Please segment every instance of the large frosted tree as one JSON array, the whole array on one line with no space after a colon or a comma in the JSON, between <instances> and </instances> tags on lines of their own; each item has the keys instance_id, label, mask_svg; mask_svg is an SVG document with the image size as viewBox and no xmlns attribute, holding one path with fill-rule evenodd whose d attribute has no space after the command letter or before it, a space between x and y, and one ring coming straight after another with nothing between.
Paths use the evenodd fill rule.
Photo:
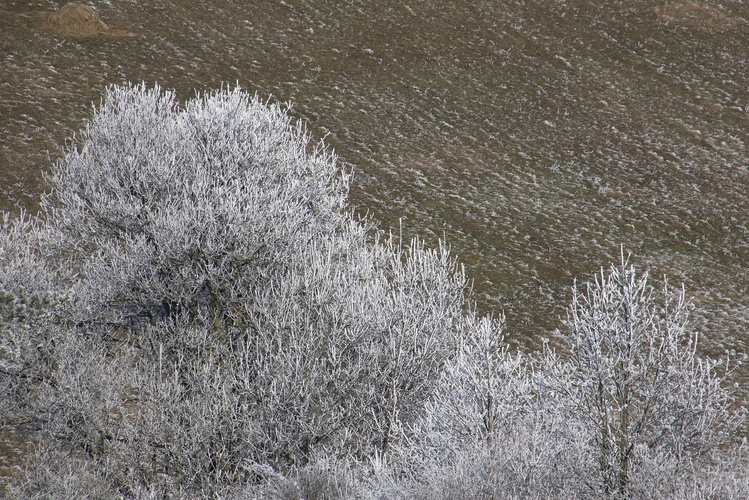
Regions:
<instances>
[{"instance_id":1,"label":"large frosted tree","mask_svg":"<svg viewBox=\"0 0 749 500\"><path fill-rule=\"evenodd\" d=\"M310 141L309 135L280 108L234 88L209 93L178 106L172 93L142 85L110 88L85 129L53 169L35 254L49 257L49 265L71 270L47 333L54 332L53 372L43 380L36 404L50 434L89 455L98 465L106 462L113 481L146 485L154 470L182 488L202 490L246 481L306 464L316 456L364 458L376 453L386 454L396 436L394 427L413 420L432 391L446 359L454 354L461 334L466 278L444 245L432 251L416 240L409 245L373 235L367 223L355 219L347 209L348 179L330 152ZM9 339L7 352L21 341Z\"/></svg>"}]
</instances>

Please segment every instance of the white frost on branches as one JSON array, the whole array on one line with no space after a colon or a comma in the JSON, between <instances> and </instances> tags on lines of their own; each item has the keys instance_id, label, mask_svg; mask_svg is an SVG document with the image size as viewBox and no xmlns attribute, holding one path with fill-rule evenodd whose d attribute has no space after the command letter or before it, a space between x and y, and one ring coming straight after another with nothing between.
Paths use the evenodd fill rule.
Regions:
<instances>
[{"instance_id":1,"label":"white frost on branches","mask_svg":"<svg viewBox=\"0 0 749 500\"><path fill-rule=\"evenodd\" d=\"M688 330L685 296L664 286L662 300L624 259L584 288L575 287L560 352L511 353L504 339L504 318L478 317L469 300L467 276L443 243L431 250L417 239L409 244L375 235L368 223L354 219L347 207L349 174L282 109L238 89L212 92L178 105L172 92L138 86L111 87L89 123L54 168L41 217L3 218L0 234L0 386L2 421L38 429L38 446L17 482L6 489L10 497L44 497L399 498L735 498L749 495L744 446L737 446L733 432L745 417L725 386L729 366L698 355L696 334Z\"/></svg>"}]
</instances>

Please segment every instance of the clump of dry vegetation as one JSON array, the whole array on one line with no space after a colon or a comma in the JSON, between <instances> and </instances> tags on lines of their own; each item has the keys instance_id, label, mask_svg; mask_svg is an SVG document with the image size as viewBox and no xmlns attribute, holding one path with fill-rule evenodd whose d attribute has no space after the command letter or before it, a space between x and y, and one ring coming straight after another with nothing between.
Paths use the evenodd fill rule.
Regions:
<instances>
[{"instance_id":1,"label":"clump of dry vegetation","mask_svg":"<svg viewBox=\"0 0 749 500\"><path fill-rule=\"evenodd\" d=\"M54 12L40 12L29 14L22 14L22 16L35 20L42 29L54 32L68 37L79 38L86 38L99 36L120 37L132 37L136 35L124 30L111 27L104 23L101 17L95 8L89 5L72 3L64 6L59 10Z\"/></svg>"},{"instance_id":2,"label":"clump of dry vegetation","mask_svg":"<svg viewBox=\"0 0 749 500\"><path fill-rule=\"evenodd\" d=\"M59 32L65 35L82 37L99 35L108 31L108 26L104 23L95 9L91 6L80 4L67 4L58 11L48 14L44 22L44 26L49 29Z\"/></svg>"}]
</instances>

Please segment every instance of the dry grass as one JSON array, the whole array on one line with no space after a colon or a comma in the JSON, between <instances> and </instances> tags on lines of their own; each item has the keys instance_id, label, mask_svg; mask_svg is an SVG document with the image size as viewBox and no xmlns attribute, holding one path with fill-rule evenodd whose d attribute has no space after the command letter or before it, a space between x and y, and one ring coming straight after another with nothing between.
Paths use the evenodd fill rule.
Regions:
<instances>
[{"instance_id":1,"label":"dry grass","mask_svg":"<svg viewBox=\"0 0 749 500\"><path fill-rule=\"evenodd\" d=\"M55 32L69 37L80 38L86 38L99 36L118 37L135 37L134 33L119 29L115 29L105 24L94 7L82 4L67 4L58 11L52 12L39 12L28 14L21 14L22 17L30 18L36 20L43 29Z\"/></svg>"},{"instance_id":2,"label":"dry grass","mask_svg":"<svg viewBox=\"0 0 749 500\"><path fill-rule=\"evenodd\" d=\"M77 4L68 4L58 11L48 15L44 23L47 28L69 36L75 36L82 37L95 36L104 33L109 30L108 26L102 21L99 15L93 7L87 5Z\"/></svg>"},{"instance_id":3,"label":"dry grass","mask_svg":"<svg viewBox=\"0 0 749 500\"><path fill-rule=\"evenodd\" d=\"M747 22L742 18L728 15L723 9L713 6L690 1L688 2L673 2L654 9L655 12L659 19L666 24L714 32L721 32L733 29Z\"/></svg>"}]
</instances>

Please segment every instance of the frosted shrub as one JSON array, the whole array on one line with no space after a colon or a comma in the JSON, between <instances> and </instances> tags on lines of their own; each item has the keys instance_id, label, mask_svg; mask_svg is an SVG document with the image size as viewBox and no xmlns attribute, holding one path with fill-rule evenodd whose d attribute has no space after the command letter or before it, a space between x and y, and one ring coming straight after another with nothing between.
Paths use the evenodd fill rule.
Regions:
<instances>
[{"instance_id":1,"label":"frosted shrub","mask_svg":"<svg viewBox=\"0 0 749 500\"><path fill-rule=\"evenodd\" d=\"M277 106L268 105L238 89L215 92L190 101L182 110L177 107L172 93L140 86L110 88L100 108L66 157L58 162L50 179L55 188L44 204L56 225L67 237L67 251L86 285L77 292L80 319L128 324L140 320L156 321L188 312L193 318L206 311L219 328L231 323L233 308L246 302L250 291L265 284L288 264L289 258L318 235L335 231L345 216L342 210L347 194L347 175L342 175L331 155L310 145L308 135Z\"/></svg>"},{"instance_id":2,"label":"frosted shrub","mask_svg":"<svg viewBox=\"0 0 749 500\"><path fill-rule=\"evenodd\" d=\"M429 251L415 243L403 258L391 243L372 243L352 237L342 240L334 238L302 254L279 283L257 291L249 313L236 322L247 324L227 330L228 341L221 340L207 321L193 326L189 320L148 328L139 345L140 382L121 385L116 394L129 393L140 409L137 432L131 419L118 419L119 430L110 431L118 445L104 454L110 462L119 461L126 467L137 468L142 482L154 481L154 471L172 478L191 491L215 491L219 486L271 480L279 473L295 475L321 454L336 460L351 458L364 460L384 450L387 433L397 422L415 419L424 400L429 396L445 358L454 352L456 339L450 325L461 315L458 299L451 305L437 301L448 290L454 299L464 282L463 274L452 274L447 251ZM399 359L389 348L401 349ZM403 295L393 292L397 282Z\"/></svg>"},{"instance_id":3,"label":"frosted shrub","mask_svg":"<svg viewBox=\"0 0 749 500\"><path fill-rule=\"evenodd\" d=\"M264 394L266 414L260 419L269 439L277 451L305 456L316 443L337 454L346 450L361 457L376 451L387 452L396 420L412 420L438 378L445 359L455 351L465 280L462 273L455 273L447 251L428 251L415 241L405 256L390 242L306 254L305 265L276 286L267 288L256 303L260 311L252 315L258 332L251 338L252 352L266 353L261 357L249 360L248 372L258 375L248 383L248 389ZM286 410L289 401L298 402Z\"/></svg>"},{"instance_id":4,"label":"frosted shrub","mask_svg":"<svg viewBox=\"0 0 749 500\"><path fill-rule=\"evenodd\" d=\"M664 302L658 307L645 273L640 278L622 256L622 263L601 274L582 291L575 285L567 322L569 330L566 338L570 351L569 361L572 371L557 379L550 387L567 398L574 418L579 419L590 429L590 440L598 467L599 481L605 493L626 496L632 487L633 476L642 476L642 465L659 454L676 460L675 474L680 465L708 457L708 451L728 440L731 433L744 417L744 411L731 412L733 398L723 386L727 366L696 354L697 334L689 332L687 325L688 304L682 291L673 294L664 284Z\"/></svg>"},{"instance_id":5,"label":"frosted shrub","mask_svg":"<svg viewBox=\"0 0 749 500\"><path fill-rule=\"evenodd\" d=\"M459 354L448 361L438 386L426 405L421 418L404 433L408 438L400 447L392 465L398 473L395 480L386 474L385 485L394 481L391 494L419 498L577 498L587 491L581 478L589 474L591 469L581 424L564 413L564 403L544 388L545 366L537 374L533 358L510 353L503 339L503 319L479 318L467 314L463 328L463 341Z\"/></svg>"},{"instance_id":6,"label":"frosted shrub","mask_svg":"<svg viewBox=\"0 0 749 500\"><path fill-rule=\"evenodd\" d=\"M263 484L248 488L240 498L274 498L286 500L349 500L373 498L371 488L361 476L363 469L359 463L350 463L346 461L334 461L323 457L314 459L310 464L296 469L286 476L277 476Z\"/></svg>"},{"instance_id":7,"label":"frosted shrub","mask_svg":"<svg viewBox=\"0 0 749 500\"><path fill-rule=\"evenodd\" d=\"M3 230L0 234L0 372L10 375L18 372L21 368L21 344L33 326L35 312L45 310L44 287L37 291L34 278L35 260L33 250L25 239L26 233L35 230L34 222L22 214L21 219L13 220L6 214L3 218L2 224Z\"/></svg>"},{"instance_id":8,"label":"frosted shrub","mask_svg":"<svg viewBox=\"0 0 749 500\"><path fill-rule=\"evenodd\" d=\"M68 298L69 272L57 271L45 260L41 242L50 239L46 229L39 221L24 214L13 220L6 213L2 219L2 228L0 232L0 393L10 397L0 398L0 411L5 411L7 420L11 421L10 414L22 408L30 408L36 398L36 388L41 381L51 376L53 361L54 333L50 328L50 323L56 315L56 309Z\"/></svg>"},{"instance_id":9,"label":"frosted shrub","mask_svg":"<svg viewBox=\"0 0 749 500\"><path fill-rule=\"evenodd\" d=\"M508 426L517 417L527 412L533 404L532 381L527 364L520 354L511 355L503 339L502 322L488 317L478 320L470 317L466 319L463 342L458 356L447 363L441 382L440 389L426 405L426 414L430 417L429 425L433 427L432 439L446 440L436 449L459 447L469 443L491 447L497 439L501 439Z\"/></svg>"},{"instance_id":10,"label":"frosted shrub","mask_svg":"<svg viewBox=\"0 0 749 500\"><path fill-rule=\"evenodd\" d=\"M696 335L687 331L687 304L683 291L675 294L664 288L664 305L659 308L646 276L638 277L623 259L621 265L603 273L583 292L576 286L568 320L568 347L561 356L547 347L539 357L511 355L503 341L501 321L466 317L461 348L457 356L448 360L441 380L419 419L403 432L404 440L380 475L380 483L387 496L427 498L727 498L746 496L748 482L742 453L717 452L718 445L730 443L732 433L744 417L743 409L733 412L731 393L723 387L728 373L724 365L696 354Z\"/></svg>"},{"instance_id":11,"label":"frosted shrub","mask_svg":"<svg viewBox=\"0 0 749 500\"><path fill-rule=\"evenodd\" d=\"M267 481L282 473L301 475L314 456L327 456L332 461L385 456L401 435L395 430L416 420L438 381L446 360L456 353L460 337L467 278L444 246L429 251L418 240L407 246L369 236L369 227L345 212L348 178L324 149L311 146L307 134L278 107L263 103L240 90L214 92L178 108L171 93L136 86L111 88L90 123L49 177L54 190L44 199L46 240L41 246L58 268L75 270L67 279L72 299L55 309L54 382L42 384L45 397L35 412L44 416L47 436L103 471L95 477L122 493L184 491L216 496L238 485Z\"/></svg>"}]
</instances>

